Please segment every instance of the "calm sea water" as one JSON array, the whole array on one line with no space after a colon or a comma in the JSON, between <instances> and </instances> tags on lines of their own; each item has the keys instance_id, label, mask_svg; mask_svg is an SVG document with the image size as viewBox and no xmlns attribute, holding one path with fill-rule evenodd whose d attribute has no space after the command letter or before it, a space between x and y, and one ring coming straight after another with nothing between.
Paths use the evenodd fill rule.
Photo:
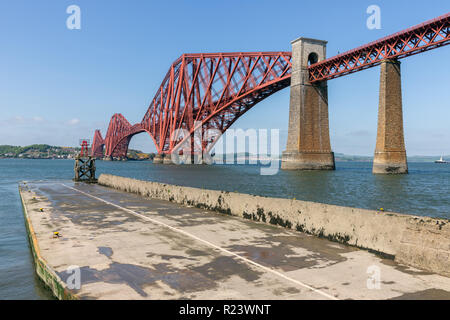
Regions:
<instances>
[{"instance_id":1,"label":"calm sea water","mask_svg":"<svg viewBox=\"0 0 450 320\"><path fill-rule=\"evenodd\" d=\"M337 163L337 170L330 172L295 172L281 171L275 176L260 176L260 167L251 165L197 166L176 166L154 165L150 162L108 162L98 161L97 166L98 174L107 173L174 184L254 194L266 196L290 198L355 207L373 209L384 208L390 211L450 219L450 164L442 165L431 163L409 163L410 174L399 176L374 176L371 172L371 163L359 163L353 162ZM24 180L71 179L73 175L73 160L30 160L0 159L0 299L50 299L51 295L42 285L35 275L24 223L22 210L18 192L18 182Z\"/></svg>"}]
</instances>

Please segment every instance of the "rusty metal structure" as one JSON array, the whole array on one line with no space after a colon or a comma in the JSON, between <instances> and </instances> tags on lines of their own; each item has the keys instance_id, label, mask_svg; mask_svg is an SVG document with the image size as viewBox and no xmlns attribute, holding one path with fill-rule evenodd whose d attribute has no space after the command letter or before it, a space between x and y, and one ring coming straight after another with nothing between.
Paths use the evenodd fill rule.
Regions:
<instances>
[{"instance_id":1,"label":"rusty metal structure","mask_svg":"<svg viewBox=\"0 0 450 320\"><path fill-rule=\"evenodd\" d=\"M95 130L95 132L92 144L91 151L91 155L95 158L103 158L104 154L104 144L105 146L104 140L101 134L100 130Z\"/></svg>"},{"instance_id":2,"label":"rusty metal structure","mask_svg":"<svg viewBox=\"0 0 450 320\"><path fill-rule=\"evenodd\" d=\"M154 141L158 154L170 154L198 130L205 132L209 129L214 129L222 134L241 116L259 102L280 90L289 86L291 78L291 52L253 52L249 53L237 52L235 53L214 53L184 54L171 65L140 123L131 125L121 113L112 116L106 136L102 139L100 132L96 130L93 142L92 155L98 157L103 154L103 145L105 149L105 157L126 158L129 142L133 136L146 131ZM336 56L313 64L308 67L310 83L316 83L332 79L379 65L384 59L399 59L450 44L450 13L437 18ZM221 135L217 135L202 140L200 150L208 151ZM180 137L171 135L178 129L183 129L190 134Z\"/></svg>"},{"instance_id":3,"label":"rusty metal structure","mask_svg":"<svg viewBox=\"0 0 450 320\"><path fill-rule=\"evenodd\" d=\"M77 182L83 182L94 183L97 181L95 177L96 166L95 165L95 158L89 154L89 140L84 139L80 140L81 149L80 153L76 156L75 160L74 171L75 176L73 180Z\"/></svg>"}]
</instances>

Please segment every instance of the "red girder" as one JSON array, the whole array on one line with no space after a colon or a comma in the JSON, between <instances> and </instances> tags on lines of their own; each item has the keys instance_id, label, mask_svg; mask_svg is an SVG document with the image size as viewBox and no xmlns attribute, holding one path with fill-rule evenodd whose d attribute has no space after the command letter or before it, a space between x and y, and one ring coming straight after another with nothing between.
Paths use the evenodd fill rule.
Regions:
<instances>
[{"instance_id":1,"label":"red girder","mask_svg":"<svg viewBox=\"0 0 450 320\"><path fill-rule=\"evenodd\" d=\"M102 158L103 156L103 151L105 143L104 139L102 137L100 130L95 130L95 132L91 149L91 156L98 158Z\"/></svg>"},{"instance_id":2,"label":"red girder","mask_svg":"<svg viewBox=\"0 0 450 320\"><path fill-rule=\"evenodd\" d=\"M129 143L131 139L134 135L145 131L140 124L132 125L128 122L122 114L114 114L110 121L108 129L107 134L104 140L105 148L105 155L115 157L126 157Z\"/></svg>"},{"instance_id":3,"label":"red girder","mask_svg":"<svg viewBox=\"0 0 450 320\"><path fill-rule=\"evenodd\" d=\"M383 59L399 59L433 49L450 43L450 12L437 18L418 25L349 51L309 66L310 80L311 83L332 79L375 66L380 64Z\"/></svg>"},{"instance_id":4,"label":"red girder","mask_svg":"<svg viewBox=\"0 0 450 320\"><path fill-rule=\"evenodd\" d=\"M207 129L215 129L222 134L242 115L257 103L274 93L290 85L291 69L291 52L263 52L243 53L228 53L184 54L172 64L160 86L141 122L133 126L120 114L115 114L111 119L105 139L101 140L100 131L94 135L93 154L100 154L99 147L104 142L106 156L119 157L126 157L129 143L133 135L146 131L152 138L159 153L170 153L188 139L189 135L171 141L171 134L178 129L184 129L191 135L199 128L203 134ZM375 66L385 59L398 59L446 45L450 43L450 13L440 17L312 65L308 67L311 83L328 80ZM220 136L216 135L201 145L202 150L208 150Z\"/></svg>"},{"instance_id":5,"label":"red girder","mask_svg":"<svg viewBox=\"0 0 450 320\"><path fill-rule=\"evenodd\" d=\"M258 102L290 84L291 52L260 52L258 53L227 53L205 54L184 54L173 63L150 105L141 123L142 127L153 136L158 153L170 153L189 136L171 142L171 134L178 129L183 129L192 134L196 129L206 130L214 128L223 133L238 118ZM209 145L203 145L202 149L206 149ZM193 127L196 121L198 126ZM214 138L209 143L214 143Z\"/></svg>"}]
</instances>

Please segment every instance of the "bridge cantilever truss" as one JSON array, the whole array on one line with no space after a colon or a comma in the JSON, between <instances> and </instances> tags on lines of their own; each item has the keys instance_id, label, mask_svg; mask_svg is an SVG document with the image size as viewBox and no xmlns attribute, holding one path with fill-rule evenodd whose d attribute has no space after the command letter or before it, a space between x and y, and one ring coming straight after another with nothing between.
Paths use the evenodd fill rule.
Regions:
<instances>
[{"instance_id":1,"label":"bridge cantilever truss","mask_svg":"<svg viewBox=\"0 0 450 320\"><path fill-rule=\"evenodd\" d=\"M241 53L184 54L172 64L149 106L140 124L132 125L120 114L115 114L111 119L104 142L99 131L95 134L92 152L100 156L100 146L105 145L105 156L126 157L129 142L132 136L141 132L147 132L152 138L159 153L170 153L174 150L199 128L204 132L209 129L213 129L217 132L223 133L242 115L259 102L274 93L290 85L291 71L291 52L263 52ZM399 59L450 44L450 12L437 18L352 50L309 66L309 79L311 83L329 80L378 65L385 59ZM208 150L220 136L217 135L201 143L201 150ZM172 133L181 128L190 134L173 138Z\"/></svg>"},{"instance_id":2,"label":"bridge cantilever truss","mask_svg":"<svg viewBox=\"0 0 450 320\"><path fill-rule=\"evenodd\" d=\"M188 137L186 136L171 140L171 134L177 130L182 129L191 134L196 130L200 129L204 132L209 129L216 129L216 132L224 132L243 114L257 103L274 93L290 85L291 52L258 52L252 53L184 54L172 64L142 120L139 124L133 126L120 114L116 114L112 117L105 140L105 155L116 157L125 157L129 141L134 134L147 131L154 140L158 153L170 153ZM218 134L202 145L203 151L214 143L218 136Z\"/></svg>"},{"instance_id":3,"label":"bridge cantilever truss","mask_svg":"<svg viewBox=\"0 0 450 320\"><path fill-rule=\"evenodd\" d=\"M379 65L383 59L400 59L439 47L450 43L450 12L439 17L373 42L317 63L309 67L310 79L311 83L332 79Z\"/></svg>"},{"instance_id":4,"label":"bridge cantilever truss","mask_svg":"<svg viewBox=\"0 0 450 320\"><path fill-rule=\"evenodd\" d=\"M103 138L102 137L100 130L95 130L95 132L93 142L91 148L91 155L94 157L99 158L103 158L104 148L105 143Z\"/></svg>"},{"instance_id":5,"label":"bridge cantilever truss","mask_svg":"<svg viewBox=\"0 0 450 320\"><path fill-rule=\"evenodd\" d=\"M104 140L105 148L105 155L113 157L126 157L127 152L129 143L132 137L137 134L146 131L140 124L131 125L125 118L122 114L114 114L110 121L108 129L107 134Z\"/></svg>"}]
</instances>

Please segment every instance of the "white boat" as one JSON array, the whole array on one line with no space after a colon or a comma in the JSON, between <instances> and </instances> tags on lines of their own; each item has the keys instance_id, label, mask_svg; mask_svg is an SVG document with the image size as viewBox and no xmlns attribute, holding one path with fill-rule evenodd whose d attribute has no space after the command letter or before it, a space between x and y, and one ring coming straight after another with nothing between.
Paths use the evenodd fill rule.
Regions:
<instances>
[{"instance_id":1,"label":"white boat","mask_svg":"<svg viewBox=\"0 0 450 320\"><path fill-rule=\"evenodd\" d=\"M444 160L443 161L443 156L441 156L440 160L436 160L435 163L444 164L448 162Z\"/></svg>"}]
</instances>

